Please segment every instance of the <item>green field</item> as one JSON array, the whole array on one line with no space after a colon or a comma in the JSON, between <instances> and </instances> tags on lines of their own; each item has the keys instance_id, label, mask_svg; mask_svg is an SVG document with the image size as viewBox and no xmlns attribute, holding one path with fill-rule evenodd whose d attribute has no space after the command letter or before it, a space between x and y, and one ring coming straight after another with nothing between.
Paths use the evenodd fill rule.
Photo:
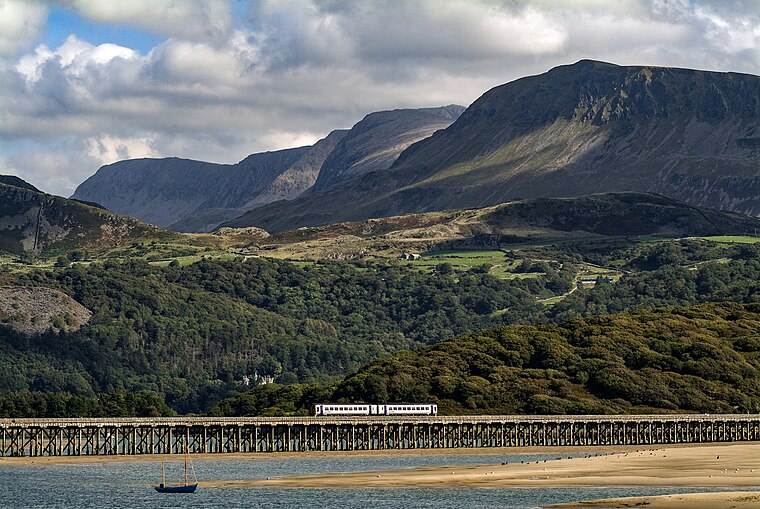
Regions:
<instances>
[{"instance_id":1,"label":"green field","mask_svg":"<svg viewBox=\"0 0 760 509\"><path fill-rule=\"evenodd\" d=\"M487 264L491 266L489 272L494 276L506 279L517 277L534 277L538 274L516 274L512 271L519 265L519 261L507 257L503 251L493 250L476 251L472 250L469 251L444 251L425 253L419 260L403 261L402 263L415 267L431 269L443 264L448 264L458 271L464 271Z\"/></svg>"},{"instance_id":2,"label":"green field","mask_svg":"<svg viewBox=\"0 0 760 509\"><path fill-rule=\"evenodd\" d=\"M699 237L708 240L723 243L731 243L752 244L760 242L760 237L754 236L712 236L710 237Z\"/></svg>"}]
</instances>

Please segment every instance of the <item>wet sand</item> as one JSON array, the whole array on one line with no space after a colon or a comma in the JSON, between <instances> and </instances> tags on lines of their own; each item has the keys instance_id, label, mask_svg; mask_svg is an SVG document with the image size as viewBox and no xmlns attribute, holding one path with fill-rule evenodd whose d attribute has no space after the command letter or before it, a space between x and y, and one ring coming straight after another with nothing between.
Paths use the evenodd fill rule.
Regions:
<instances>
[{"instance_id":1,"label":"wet sand","mask_svg":"<svg viewBox=\"0 0 760 509\"><path fill-rule=\"evenodd\" d=\"M273 479L204 482L206 486L240 487L266 486L331 488L350 487L596 487L602 486L749 487L760 486L760 443L641 449L613 453L603 452L579 457L577 453L558 454L557 459L547 461L490 465L443 467L428 467L394 471L331 473Z\"/></svg>"},{"instance_id":2,"label":"wet sand","mask_svg":"<svg viewBox=\"0 0 760 509\"><path fill-rule=\"evenodd\" d=\"M603 508L614 509L644 507L648 509L757 509L760 505L760 492L724 492L722 493L704 493L682 494L642 497L635 497L612 499L604 499L572 503L547 505L546 508Z\"/></svg>"}]
</instances>

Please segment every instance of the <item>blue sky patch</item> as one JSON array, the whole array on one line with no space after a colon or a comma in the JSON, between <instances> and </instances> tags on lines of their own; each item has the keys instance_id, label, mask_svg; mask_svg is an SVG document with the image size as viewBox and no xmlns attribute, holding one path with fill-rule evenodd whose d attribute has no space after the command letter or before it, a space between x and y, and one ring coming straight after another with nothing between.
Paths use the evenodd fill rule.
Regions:
<instances>
[{"instance_id":1,"label":"blue sky patch","mask_svg":"<svg viewBox=\"0 0 760 509\"><path fill-rule=\"evenodd\" d=\"M141 30L131 28L126 25L118 25L107 23L95 22L85 19L75 12L57 7L53 7L49 12L45 32L40 42L45 43L49 48L54 49L60 46L70 34L74 34L77 38L95 45L110 43L133 49L143 54L147 54L150 50L165 40L165 39Z\"/></svg>"}]
</instances>

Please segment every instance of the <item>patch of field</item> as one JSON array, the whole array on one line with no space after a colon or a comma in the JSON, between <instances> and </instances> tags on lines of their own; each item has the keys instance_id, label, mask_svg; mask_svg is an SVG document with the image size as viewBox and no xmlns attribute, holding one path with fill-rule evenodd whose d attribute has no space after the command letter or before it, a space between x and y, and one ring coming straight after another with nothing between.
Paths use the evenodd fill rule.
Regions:
<instances>
[{"instance_id":1,"label":"patch of field","mask_svg":"<svg viewBox=\"0 0 760 509\"><path fill-rule=\"evenodd\" d=\"M226 261L234 260L242 256L231 253L211 253L213 254L196 255L177 257L171 259L155 260L149 260L149 264L155 266L167 266L174 261L178 262L180 266L184 266L191 265L205 258L206 259Z\"/></svg>"},{"instance_id":2,"label":"patch of field","mask_svg":"<svg viewBox=\"0 0 760 509\"><path fill-rule=\"evenodd\" d=\"M595 281L591 285L595 284L596 279L603 278L611 282L617 282L622 277L623 272L619 270L599 266L588 263L582 263L579 268L578 281L579 282L588 286L588 282L591 280Z\"/></svg>"},{"instance_id":3,"label":"patch of field","mask_svg":"<svg viewBox=\"0 0 760 509\"><path fill-rule=\"evenodd\" d=\"M514 269L519 265L520 260L515 260L508 256L505 252L496 250L471 250L467 251L441 251L422 254L420 259L400 262L409 266L431 270L443 264L450 264L455 271L466 271L485 265L489 266L489 273L497 277L504 279L538 277L541 273L515 273Z\"/></svg>"},{"instance_id":4,"label":"patch of field","mask_svg":"<svg viewBox=\"0 0 760 509\"><path fill-rule=\"evenodd\" d=\"M703 239L721 243L731 243L752 244L760 242L760 237L754 236L713 236L711 237L697 237Z\"/></svg>"},{"instance_id":5,"label":"patch of field","mask_svg":"<svg viewBox=\"0 0 760 509\"><path fill-rule=\"evenodd\" d=\"M539 299L538 302L548 306L551 306L561 301L565 298L567 294L563 295L561 295L552 297L545 299Z\"/></svg>"}]
</instances>

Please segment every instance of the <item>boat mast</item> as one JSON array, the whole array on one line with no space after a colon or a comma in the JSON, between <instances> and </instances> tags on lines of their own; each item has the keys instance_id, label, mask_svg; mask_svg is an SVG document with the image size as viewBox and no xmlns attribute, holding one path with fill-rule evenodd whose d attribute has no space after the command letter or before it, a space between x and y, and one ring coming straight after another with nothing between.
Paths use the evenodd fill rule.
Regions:
<instances>
[{"instance_id":1,"label":"boat mast","mask_svg":"<svg viewBox=\"0 0 760 509\"><path fill-rule=\"evenodd\" d=\"M161 484L163 487L166 483L165 478L165 460L162 460L162 465L161 463L162 469L162 480Z\"/></svg>"},{"instance_id":2,"label":"boat mast","mask_svg":"<svg viewBox=\"0 0 760 509\"><path fill-rule=\"evenodd\" d=\"M187 452L186 450L185 457L185 465L184 463L185 471L185 486L187 486L189 485L188 478L188 457Z\"/></svg>"}]
</instances>

